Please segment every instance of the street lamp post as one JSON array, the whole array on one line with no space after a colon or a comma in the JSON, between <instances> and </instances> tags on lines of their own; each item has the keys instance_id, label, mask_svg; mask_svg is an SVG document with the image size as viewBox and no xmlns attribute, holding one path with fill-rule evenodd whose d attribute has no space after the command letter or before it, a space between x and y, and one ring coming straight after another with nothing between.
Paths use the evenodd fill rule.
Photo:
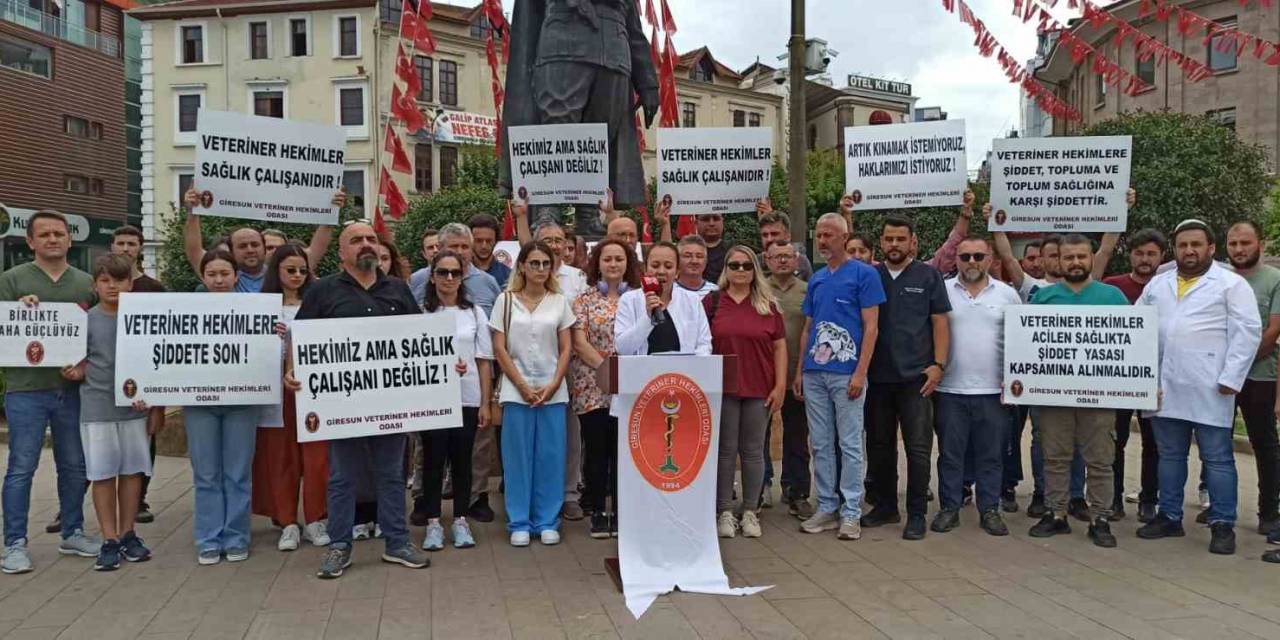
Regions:
<instances>
[{"instance_id":1,"label":"street lamp post","mask_svg":"<svg viewBox=\"0 0 1280 640\"><path fill-rule=\"evenodd\" d=\"M791 34L788 46L789 115L788 180L789 208L791 219L791 227L807 247L809 238L805 186L805 147L806 121L804 89L806 52L805 29L805 0L791 0Z\"/></svg>"}]
</instances>

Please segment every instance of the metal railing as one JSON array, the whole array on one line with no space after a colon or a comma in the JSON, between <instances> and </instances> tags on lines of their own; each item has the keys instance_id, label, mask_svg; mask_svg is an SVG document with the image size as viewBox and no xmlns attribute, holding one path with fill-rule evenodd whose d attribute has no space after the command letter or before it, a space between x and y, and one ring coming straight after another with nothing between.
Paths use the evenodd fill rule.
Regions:
<instances>
[{"instance_id":1,"label":"metal railing","mask_svg":"<svg viewBox=\"0 0 1280 640\"><path fill-rule=\"evenodd\" d=\"M30 7L25 0L0 0L0 19L82 46L93 49L113 58L120 56L120 43L117 37L87 29L81 26L71 24L60 18Z\"/></svg>"}]
</instances>

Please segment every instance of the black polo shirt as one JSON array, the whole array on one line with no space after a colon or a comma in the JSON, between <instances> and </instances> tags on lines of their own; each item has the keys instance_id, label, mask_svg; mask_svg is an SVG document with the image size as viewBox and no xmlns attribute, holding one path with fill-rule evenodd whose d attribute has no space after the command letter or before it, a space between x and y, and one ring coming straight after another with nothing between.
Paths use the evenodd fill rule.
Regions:
<instances>
[{"instance_id":1,"label":"black polo shirt","mask_svg":"<svg viewBox=\"0 0 1280 640\"><path fill-rule=\"evenodd\" d=\"M704 279L714 284L718 283L720 276L723 271L727 254L730 246L723 236L721 240L715 247L707 246L707 261L704 270Z\"/></svg>"},{"instance_id":2,"label":"black polo shirt","mask_svg":"<svg viewBox=\"0 0 1280 640\"><path fill-rule=\"evenodd\" d=\"M885 262L880 263L877 267L886 296L886 302L879 306L879 332L868 376L870 382L891 383L918 381L924 370L935 361L931 315L952 311L942 276L936 269L918 260L912 260L896 278L892 277Z\"/></svg>"},{"instance_id":3,"label":"black polo shirt","mask_svg":"<svg viewBox=\"0 0 1280 640\"><path fill-rule=\"evenodd\" d=\"M311 285L304 296L296 319L321 319L414 314L421 313L421 309L414 299L409 286L400 279L386 276L376 268L377 279L367 290L344 270L320 279Z\"/></svg>"}]
</instances>

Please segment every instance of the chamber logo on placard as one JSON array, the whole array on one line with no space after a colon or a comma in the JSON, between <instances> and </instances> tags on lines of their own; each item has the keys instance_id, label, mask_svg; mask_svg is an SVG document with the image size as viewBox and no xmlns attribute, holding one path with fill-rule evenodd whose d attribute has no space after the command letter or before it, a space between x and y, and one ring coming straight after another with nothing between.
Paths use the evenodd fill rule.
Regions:
<instances>
[{"instance_id":1,"label":"chamber logo on placard","mask_svg":"<svg viewBox=\"0 0 1280 640\"><path fill-rule=\"evenodd\" d=\"M1015 398L1019 397L1023 394L1024 390L1023 383L1019 380L1014 380L1010 386L1010 392Z\"/></svg>"},{"instance_id":2,"label":"chamber logo on placard","mask_svg":"<svg viewBox=\"0 0 1280 640\"><path fill-rule=\"evenodd\" d=\"M308 433L317 433L320 427L320 420L318 416L315 412L309 412L304 419L304 427Z\"/></svg>"},{"instance_id":3,"label":"chamber logo on placard","mask_svg":"<svg viewBox=\"0 0 1280 640\"><path fill-rule=\"evenodd\" d=\"M199 202L201 207L207 209L212 208L214 201L214 197L210 190L201 191Z\"/></svg>"},{"instance_id":4,"label":"chamber logo on placard","mask_svg":"<svg viewBox=\"0 0 1280 640\"><path fill-rule=\"evenodd\" d=\"M45 349L42 343L38 341L32 341L26 346L25 354L27 362L32 366L38 366L43 361L45 354Z\"/></svg>"},{"instance_id":5,"label":"chamber logo on placard","mask_svg":"<svg viewBox=\"0 0 1280 640\"><path fill-rule=\"evenodd\" d=\"M11 217L9 211L2 205L0 205L0 237L6 236L11 225Z\"/></svg>"},{"instance_id":6,"label":"chamber logo on placard","mask_svg":"<svg viewBox=\"0 0 1280 640\"><path fill-rule=\"evenodd\" d=\"M679 374L663 374L651 380L638 394L628 420L628 441L632 460L646 481L661 491L674 492L687 488L696 478L705 461L711 444L712 420L710 403L702 389L689 377Z\"/></svg>"},{"instance_id":7,"label":"chamber logo on placard","mask_svg":"<svg viewBox=\"0 0 1280 640\"><path fill-rule=\"evenodd\" d=\"M130 378L125 380L122 387L123 394L126 398L131 399L137 394L138 388L136 381Z\"/></svg>"}]
</instances>

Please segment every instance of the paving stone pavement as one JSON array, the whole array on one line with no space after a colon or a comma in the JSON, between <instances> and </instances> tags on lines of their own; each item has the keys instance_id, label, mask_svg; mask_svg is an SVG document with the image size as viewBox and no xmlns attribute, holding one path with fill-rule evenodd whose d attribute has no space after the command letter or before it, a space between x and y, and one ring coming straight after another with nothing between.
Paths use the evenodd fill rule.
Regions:
<instances>
[{"instance_id":1,"label":"paving stone pavement","mask_svg":"<svg viewBox=\"0 0 1280 640\"><path fill-rule=\"evenodd\" d=\"M722 541L725 566L733 584L777 585L764 593L743 599L678 593L659 599L640 621L633 620L603 569L602 559L614 553L615 543L589 539L585 522L566 523L561 546L510 548L501 521L475 527L479 547L432 554L432 568L416 571L379 562L381 541L357 543L354 565L340 581L314 579L322 551L310 546L288 554L276 551L277 534L266 519L254 518L252 556L246 563L196 566L191 536L192 491L186 459L159 457L150 500L158 519L138 531L155 552L154 560L104 573L91 571L91 560L58 556L56 536L41 532L57 508L53 464L46 449L37 476L31 514L34 573L0 577L0 635L5 638L114 639L250 638L272 640L300 638L597 638L1077 638L1280 638L1280 567L1258 561L1266 542L1255 533L1256 475L1251 456L1239 455L1241 517L1238 554L1228 557L1207 554L1208 530L1191 522L1197 508L1188 504L1187 538L1150 541L1136 539L1133 504L1126 519L1114 525L1120 548L1099 550L1086 540L1084 523L1073 523L1073 535L1038 541L1025 535L1032 521L1023 514L1008 516L1012 536L995 539L980 531L972 506L963 511L961 528L917 542L901 541L901 524L867 530L856 543L799 533L796 520L777 507L763 512L764 537ZM1137 486L1138 446L1129 448L1129 486Z\"/></svg>"}]
</instances>

